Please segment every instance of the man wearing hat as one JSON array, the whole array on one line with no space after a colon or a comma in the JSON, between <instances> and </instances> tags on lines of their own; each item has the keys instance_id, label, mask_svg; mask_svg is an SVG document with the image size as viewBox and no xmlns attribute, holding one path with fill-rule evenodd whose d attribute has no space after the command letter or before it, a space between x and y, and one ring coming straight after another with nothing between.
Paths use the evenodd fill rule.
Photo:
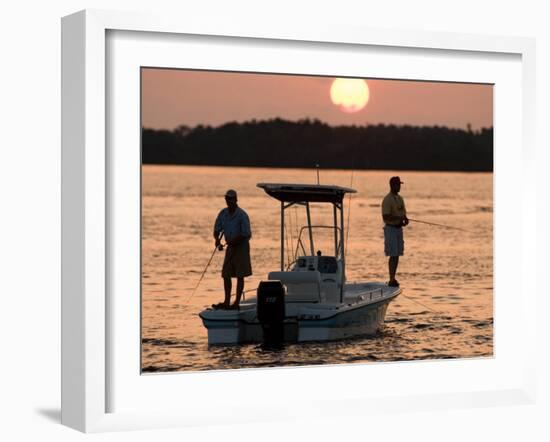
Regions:
<instances>
[{"instance_id":1,"label":"man wearing hat","mask_svg":"<svg viewBox=\"0 0 550 442\"><path fill-rule=\"evenodd\" d=\"M231 189L225 193L225 199L227 207L221 210L216 219L213 233L216 247L221 248L221 235L225 236L225 241L227 245L226 250L225 257L221 273L224 280L225 299L223 303L212 305L215 308L238 309L240 301L244 288L244 278L252 274L251 266L249 242L251 235L251 231L249 218L246 212L237 205L237 194L235 190ZM230 305L233 277L237 279L236 296L236 300L234 304Z\"/></svg>"},{"instance_id":2,"label":"man wearing hat","mask_svg":"<svg viewBox=\"0 0 550 442\"><path fill-rule=\"evenodd\" d=\"M389 183L390 185L390 191L384 198L382 204L382 216L385 224L384 229L384 243L385 255L389 257L388 268L389 266L389 279L388 286L397 287L400 285L395 277L399 260L399 256L402 256L404 252L403 227L408 225L409 221L406 215L406 210L404 200L399 194L402 182L398 176L390 177Z\"/></svg>"}]
</instances>

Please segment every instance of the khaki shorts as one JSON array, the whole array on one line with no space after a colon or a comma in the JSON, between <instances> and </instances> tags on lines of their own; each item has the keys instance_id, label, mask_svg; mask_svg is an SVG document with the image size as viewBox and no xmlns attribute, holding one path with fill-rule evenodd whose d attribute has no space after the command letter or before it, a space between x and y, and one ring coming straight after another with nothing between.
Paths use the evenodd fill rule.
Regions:
<instances>
[{"instance_id":1,"label":"khaki shorts","mask_svg":"<svg viewBox=\"0 0 550 442\"><path fill-rule=\"evenodd\" d=\"M401 256L404 254L404 250L403 229L391 227L386 225L384 228L384 235L385 255L390 257Z\"/></svg>"},{"instance_id":2,"label":"khaki shorts","mask_svg":"<svg viewBox=\"0 0 550 442\"><path fill-rule=\"evenodd\" d=\"M236 278L246 277L252 275L249 241L244 241L236 246L228 246L226 249L225 257L222 269L221 276L224 278L238 277Z\"/></svg>"}]
</instances>

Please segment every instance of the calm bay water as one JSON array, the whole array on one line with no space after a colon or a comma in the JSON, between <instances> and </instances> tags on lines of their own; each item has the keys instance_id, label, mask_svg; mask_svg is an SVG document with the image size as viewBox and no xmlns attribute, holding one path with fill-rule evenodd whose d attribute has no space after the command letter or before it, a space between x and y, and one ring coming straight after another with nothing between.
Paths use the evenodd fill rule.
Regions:
<instances>
[{"instance_id":1,"label":"calm bay water","mask_svg":"<svg viewBox=\"0 0 550 442\"><path fill-rule=\"evenodd\" d=\"M360 171L339 171L321 170L321 183L353 187L358 191L346 205L345 215L350 221L346 268L348 281L387 280L387 259L383 253L383 238L380 202L388 190L388 178L398 173L404 182L401 193L405 200L410 218L459 227L468 231L451 230L412 222L405 230L405 255L401 258L397 275L404 293L389 305L384 329L376 336L328 343L291 344L277 351L264 349L261 345L208 346L207 333L197 313L223 298L223 282L220 275L224 252L217 252L200 285L192 297L193 291L213 251L212 226L217 214L225 205L223 195L229 187L239 192L239 204L250 216L253 234L251 245L253 276L246 279L246 290L252 289L273 270L278 270L280 259L280 204L255 186L259 182L289 182L316 183L316 175L314 170L177 166L143 166L142 215L142 370L146 372L249 368L254 367L451 358L484 357L493 355L493 246L492 173ZM289 238L286 249L295 248L298 229L305 224L305 216L297 209L291 209L287 221ZM332 209L319 205L313 208L313 224L331 224ZM333 239L329 236L320 239L316 247L328 251Z\"/></svg>"}]
</instances>

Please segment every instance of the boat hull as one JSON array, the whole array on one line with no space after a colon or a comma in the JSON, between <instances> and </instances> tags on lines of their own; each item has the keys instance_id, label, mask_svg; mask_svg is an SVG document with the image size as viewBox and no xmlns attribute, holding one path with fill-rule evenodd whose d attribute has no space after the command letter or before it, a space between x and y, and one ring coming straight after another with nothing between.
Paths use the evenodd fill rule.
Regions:
<instances>
[{"instance_id":1,"label":"boat hull","mask_svg":"<svg viewBox=\"0 0 550 442\"><path fill-rule=\"evenodd\" d=\"M375 335L383 325L388 305L398 293L394 295L376 302L357 303L353 305L348 305L344 308L334 310L333 314L325 312L324 317L315 317L318 315L298 315L294 317L287 317L282 324L282 337L284 342L297 342L330 341L344 339L359 336ZM209 345L226 344L255 343L265 341L264 327L257 321L254 308L237 312L230 312L218 314L210 314L203 312L199 315L208 331L208 341ZM315 311L310 309L308 313Z\"/></svg>"},{"instance_id":2,"label":"boat hull","mask_svg":"<svg viewBox=\"0 0 550 442\"><path fill-rule=\"evenodd\" d=\"M369 305L349 311L344 312L326 320L301 321L298 338L298 342L317 341L328 341L348 338L365 335L373 335L377 333L383 325L387 308L390 301L384 301L379 303Z\"/></svg>"}]
</instances>

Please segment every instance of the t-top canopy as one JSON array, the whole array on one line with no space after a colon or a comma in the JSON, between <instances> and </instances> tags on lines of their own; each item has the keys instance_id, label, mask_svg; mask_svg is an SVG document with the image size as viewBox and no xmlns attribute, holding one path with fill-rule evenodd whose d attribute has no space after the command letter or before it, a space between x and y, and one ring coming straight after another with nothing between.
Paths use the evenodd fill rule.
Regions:
<instances>
[{"instance_id":1,"label":"t-top canopy","mask_svg":"<svg viewBox=\"0 0 550 442\"><path fill-rule=\"evenodd\" d=\"M332 185L293 184L277 183L258 183L257 187L263 188L268 195L280 201L287 202L320 202L341 203L346 193L356 193L355 189L348 188Z\"/></svg>"}]
</instances>

